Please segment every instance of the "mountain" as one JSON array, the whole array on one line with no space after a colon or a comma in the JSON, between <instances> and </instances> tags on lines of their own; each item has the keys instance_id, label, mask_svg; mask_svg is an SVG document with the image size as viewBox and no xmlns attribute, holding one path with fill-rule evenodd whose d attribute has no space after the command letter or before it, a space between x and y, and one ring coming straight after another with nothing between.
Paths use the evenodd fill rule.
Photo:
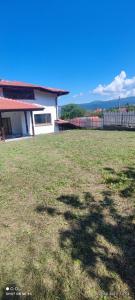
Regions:
<instances>
[{"instance_id":1,"label":"mountain","mask_svg":"<svg viewBox=\"0 0 135 300\"><path fill-rule=\"evenodd\" d=\"M93 101L89 103L86 103L78 104L80 107L88 111L90 110L103 109L108 109L120 106L121 107L127 104L131 105L135 105L135 97L129 97L127 98L121 98L120 100L118 99L109 100L105 101Z\"/></svg>"}]
</instances>

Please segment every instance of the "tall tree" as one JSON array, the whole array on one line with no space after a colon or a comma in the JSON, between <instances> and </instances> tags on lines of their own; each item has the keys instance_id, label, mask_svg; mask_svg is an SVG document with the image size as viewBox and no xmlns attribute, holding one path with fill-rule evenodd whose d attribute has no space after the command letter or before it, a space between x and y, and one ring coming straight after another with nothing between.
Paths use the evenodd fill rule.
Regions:
<instances>
[{"instance_id":1,"label":"tall tree","mask_svg":"<svg viewBox=\"0 0 135 300\"><path fill-rule=\"evenodd\" d=\"M79 105L73 104L68 104L64 106L63 106L61 110L61 118L64 119L71 119L77 117L83 117L85 114L85 110L78 106Z\"/></svg>"}]
</instances>

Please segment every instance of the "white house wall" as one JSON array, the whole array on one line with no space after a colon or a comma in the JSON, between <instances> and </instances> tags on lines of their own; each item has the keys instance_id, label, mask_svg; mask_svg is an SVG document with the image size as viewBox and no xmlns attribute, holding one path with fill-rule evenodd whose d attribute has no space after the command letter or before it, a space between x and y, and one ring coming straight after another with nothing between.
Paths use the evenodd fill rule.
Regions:
<instances>
[{"instance_id":1,"label":"white house wall","mask_svg":"<svg viewBox=\"0 0 135 300\"><path fill-rule=\"evenodd\" d=\"M33 112L33 117L35 114L39 114L50 113L51 115L51 121L52 121L51 125L45 125L39 126L41 125L35 125L35 121L34 123L35 129L35 134L50 133L55 132L55 121L57 117L56 116L56 95L50 94L46 94L40 91L35 90L35 102L40 105L45 107L46 108L42 111Z\"/></svg>"},{"instance_id":2,"label":"white house wall","mask_svg":"<svg viewBox=\"0 0 135 300\"><path fill-rule=\"evenodd\" d=\"M25 102L36 104L38 104L44 107L44 110L40 111L34 111L33 114L34 127L35 133L36 135L41 134L50 133L54 132L58 130L56 126L55 125L55 121L57 118L57 110L56 99L57 95L56 94L52 94L48 93L49 94L36 90L34 90L35 98L35 100L22 100ZM51 119L52 123L49 125L36 125L34 119L34 115L37 114L44 114L46 113L50 113L51 115Z\"/></svg>"},{"instance_id":3,"label":"white house wall","mask_svg":"<svg viewBox=\"0 0 135 300\"><path fill-rule=\"evenodd\" d=\"M25 116L24 112L22 110L21 115L21 120L22 134L23 136L27 135L26 123Z\"/></svg>"}]
</instances>

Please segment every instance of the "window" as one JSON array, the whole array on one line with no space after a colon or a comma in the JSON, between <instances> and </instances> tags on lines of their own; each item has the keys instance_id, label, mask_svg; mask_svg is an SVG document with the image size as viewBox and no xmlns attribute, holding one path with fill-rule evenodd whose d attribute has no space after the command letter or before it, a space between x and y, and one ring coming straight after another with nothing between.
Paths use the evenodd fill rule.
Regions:
<instances>
[{"instance_id":1,"label":"window","mask_svg":"<svg viewBox=\"0 0 135 300\"><path fill-rule=\"evenodd\" d=\"M43 124L41 125L46 124L51 124L51 114L38 114L34 115L35 120L35 124L38 125Z\"/></svg>"},{"instance_id":2,"label":"window","mask_svg":"<svg viewBox=\"0 0 135 300\"><path fill-rule=\"evenodd\" d=\"M4 97L14 99L28 99L32 100L35 99L34 94L34 90L30 88L22 88L16 87L18 88L14 87L5 87L7 88L3 88L3 93Z\"/></svg>"}]
</instances>

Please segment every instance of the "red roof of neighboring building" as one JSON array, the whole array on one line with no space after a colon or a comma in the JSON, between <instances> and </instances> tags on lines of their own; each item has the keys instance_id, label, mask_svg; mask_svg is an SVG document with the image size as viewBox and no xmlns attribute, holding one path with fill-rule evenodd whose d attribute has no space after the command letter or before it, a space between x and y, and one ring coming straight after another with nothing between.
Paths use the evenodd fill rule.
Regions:
<instances>
[{"instance_id":1,"label":"red roof of neighboring building","mask_svg":"<svg viewBox=\"0 0 135 300\"><path fill-rule=\"evenodd\" d=\"M96 122L96 121L100 121L100 117L98 116L92 116L88 117L89 119Z\"/></svg>"},{"instance_id":2,"label":"red roof of neighboring building","mask_svg":"<svg viewBox=\"0 0 135 300\"><path fill-rule=\"evenodd\" d=\"M85 127L92 122L97 126L99 124L101 120L98 116L93 116L89 117L80 117L74 118L70 120L69 119L70 124L72 124L78 127Z\"/></svg>"},{"instance_id":3,"label":"red roof of neighboring building","mask_svg":"<svg viewBox=\"0 0 135 300\"><path fill-rule=\"evenodd\" d=\"M90 117L77 117L72 119L66 120L61 119L57 119L55 122L59 125L69 124L74 125L78 127L83 127L81 126L85 127L86 123L86 122L90 121L91 123L91 121L98 124L99 123L101 119L97 116L92 116Z\"/></svg>"},{"instance_id":4,"label":"red roof of neighboring building","mask_svg":"<svg viewBox=\"0 0 135 300\"><path fill-rule=\"evenodd\" d=\"M0 111L13 111L18 110L16 111L21 110L19 111L23 110L28 111L32 111L43 110L44 108L42 106L38 105L25 102L6 98L2 97L0 97Z\"/></svg>"},{"instance_id":5,"label":"red roof of neighboring building","mask_svg":"<svg viewBox=\"0 0 135 300\"><path fill-rule=\"evenodd\" d=\"M54 122L59 125L68 124L70 123L68 120L58 119Z\"/></svg>"},{"instance_id":6,"label":"red roof of neighboring building","mask_svg":"<svg viewBox=\"0 0 135 300\"><path fill-rule=\"evenodd\" d=\"M54 93L58 95L58 96L63 95L65 95L69 93L69 91L59 89L55 88L48 87L32 84L27 83L23 82L14 81L2 80L1 78L0 83L0 87L6 87L4 86L11 87L29 87L49 93Z\"/></svg>"}]
</instances>

